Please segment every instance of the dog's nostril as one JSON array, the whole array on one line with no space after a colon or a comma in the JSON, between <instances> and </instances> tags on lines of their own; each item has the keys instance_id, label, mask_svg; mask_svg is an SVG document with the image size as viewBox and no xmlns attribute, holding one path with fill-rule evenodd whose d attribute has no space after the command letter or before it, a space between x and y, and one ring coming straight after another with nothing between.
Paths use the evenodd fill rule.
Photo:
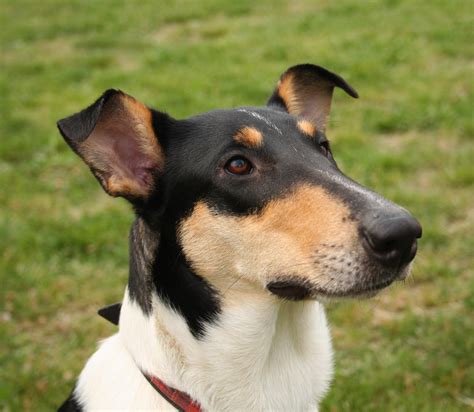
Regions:
<instances>
[{"instance_id":1,"label":"dog's nostril","mask_svg":"<svg viewBox=\"0 0 474 412\"><path fill-rule=\"evenodd\" d=\"M380 253L385 253L390 251L394 249L395 245L393 239L386 239L382 236L379 237L377 233L368 231L363 229L363 236L373 251Z\"/></svg>"},{"instance_id":2,"label":"dog's nostril","mask_svg":"<svg viewBox=\"0 0 474 412\"><path fill-rule=\"evenodd\" d=\"M373 217L373 215L364 222L361 231L364 245L369 254L383 263L389 265L396 265L408 263L414 258L417 248L417 238L421 237L421 227L416 219L407 214L402 214L381 216Z\"/></svg>"}]
</instances>

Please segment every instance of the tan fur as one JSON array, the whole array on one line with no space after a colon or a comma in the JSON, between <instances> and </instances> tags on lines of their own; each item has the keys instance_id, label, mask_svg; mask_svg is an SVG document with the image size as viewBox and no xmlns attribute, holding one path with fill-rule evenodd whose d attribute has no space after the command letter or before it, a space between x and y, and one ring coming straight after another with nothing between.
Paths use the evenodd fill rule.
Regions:
<instances>
[{"instance_id":1,"label":"tan fur","mask_svg":"<svg viewBox=\"0 0 474 412\"><path fill-rule=\"evenodd\" d=\"M317 126L319 130L324 131L325 129L330 110L333 88L333 86L326 82L321 82L303 83L298 85L297 81L292 73L287 73L279 82L277 87L278 93L284 102L289 113L296 116L300 116L304 117Z\"/></svg>"},{"instance_id":2,"label":"tan fur","mask_svg":"<svg viewBox=\"0 0 474 412\"><path fill-rule=\"evenodd\" d=\"M152 127L152 114L150 109L130 96L124 95L123 101L126 111L130 113L134 128L137 134L138 140L140 147L144 153L154 159L157 163L161 164L164 160L164 154Z\"/></svg>"},{"instance_id":3,"label":"tan fur","mask_svg":"<svg viewBox=\"0 0 474 412\"><path fill-rule=\"evenodd\" d=\"M244 127L235 134L233 138L235 142L243 145L249 148L257 148L263 146L263 136L260 131L253 127Z\"/></svg>"},{"instance_id":4,"label":"tan fur","mask_svg":"<svg viewBox=\"0 0 474 412\"><path fill-rule=\"evenodd\" d=\"M174 360L182 370L186 367L187 362L181 346L173 335L169 331L161 320L159 316L155 316L154 319L158 335L162 338L174 356ZM159 314L159 311L154 312Z\"/></svg>"},{"instance_id":5,"label":"tan fur","mask_svg":"<svg viewBox=\"0 0 474 412\"><path fill-rule=\"evenodd\" d=\"M293 83L293 76L290 72L284 76L284 78L279 81L278 86L278 93L284 102L290 114L297 114L301 112L303 108L300 105L294 90Z\"/></svg>"},{"instance_id":6,"label":"tan fur","mask_svg":"<svg viewBox=\"0 0 474 412\"><path fill-rule=\"evenodd\" d=\"M283 277L300 277L316 285L325 283L325 274L313 264L313 255L327 250L330 245L338 244L350 251L357 239L356 225L348 218L350 212L343 203L320 187L301 184L297 189L282 198L270 202L260 213L241 217L224 215L213 211L205 202L199 202L190 216L181 223L179 230L179 237L184 253L196 272L207 279L223 293L230 289L251 294L259 290L270 281Z\"/></svg>"},{"instance_id":7,"label":"tan fur","mask_svg":"<svg viewBox=\"0 0 474 412\"><path fill-rule=\"evenodd\" d=\"M316 127L310 122L306 120L302 119L297 121L297 126L300 131L306 135L312 138L314 138L316 134Z\"/></svg>"},{"instance_id":8,"label":"tan fur","mask_svg":"<svg viewBox=\"0 0 474 412\"><path fill-rule=\"evenodd\" d=\"M125 162L117 156L115 148L121 145L140 152L140 156L159 165L164 164L164 155L152 128L152 118L151 111L145 106L128 95L119 94L111 98L104 109L94 130L84 143L80 145L78 149L81 155L99 178L106 191L113 196L131 195L142 197L148 195L148 190L141 182L137 180Z\"/></svg>"}]
</instances>

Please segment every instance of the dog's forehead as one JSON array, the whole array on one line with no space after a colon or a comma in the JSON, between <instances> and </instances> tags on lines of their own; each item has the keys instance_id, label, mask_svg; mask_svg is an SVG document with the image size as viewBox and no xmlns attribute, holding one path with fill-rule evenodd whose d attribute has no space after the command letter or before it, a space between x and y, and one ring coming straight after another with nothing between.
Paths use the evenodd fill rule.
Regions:
<instances>
[{"instance_id":1,"label":"dog's forehead","mask_svg":"<svg viewBox=\"0 0 474 412\"><path fill-rule=\"evenodd\" d=\"M248 107L242 107L233 110L233 112L239 116L242 120L244 122L248 121L255 122L265 129L269 129L283 136L283 130L289 127L295 127L296 123L293 117L283 112L267 109Z\"/></svg>"},{"instance_id":2,"label":"dog's forehead","mask_svg":"<svg viewBox=\"0 0 474 412\"><path fill-rule=\"evenodd\" d=\"M297 131L297 119L285 112L265 107L256 107L246 106L233 109L216 110L204 113L193 117L189 119L199 128L207 129L211 129L220 134L227 134L231 136L237 131L243 128L248 127L254 128L265 136L275 135L282 136Z\"/></svg>"}]
</instances>

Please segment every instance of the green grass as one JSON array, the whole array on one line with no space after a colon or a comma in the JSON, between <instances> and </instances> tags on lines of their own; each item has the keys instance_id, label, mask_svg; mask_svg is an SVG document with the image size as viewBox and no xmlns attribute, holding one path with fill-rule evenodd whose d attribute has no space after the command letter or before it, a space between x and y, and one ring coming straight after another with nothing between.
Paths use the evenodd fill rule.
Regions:
<instances>
[{"instance_id":1,"label":"green grass","mask_svg":"<svg viewBox=\"0 0 474 412\"><path fill-rule=\"evenodd\" d=\"M337 91L329 129L335 154L344 172L408 208L422 221L424 232L412 278L370 301L333 303L328 306L336 351L336 377L322 411L463 411L474 406L474 224L473 19L472 1L423 0L256 1L223 2L208 0L196 2L115 1L0 0L1 71L0 84L0 254L1 258L0 323L0 407L4 410L51 410L64 399L97 340L114 332L114 328L94 315L99 306L121 299L127 275L127 231L133 217L125 202L108 198L77 157L67 148L56 130L55 121L89 104L106 88L119 87L146 103L180 117L214 108L265 103L280 73L295 63L315 62L342 74L362 95L356 102Z\"/></svg>"}]
</instances>

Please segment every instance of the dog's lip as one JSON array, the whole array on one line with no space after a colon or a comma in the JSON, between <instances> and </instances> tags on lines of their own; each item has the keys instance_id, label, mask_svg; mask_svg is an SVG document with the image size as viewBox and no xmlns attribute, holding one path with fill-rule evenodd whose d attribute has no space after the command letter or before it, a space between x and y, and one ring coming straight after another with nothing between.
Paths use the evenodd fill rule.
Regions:
<instances>
[{"instance_id":1,"label":"dog's lip","mask_svg":"<svg viewBox=\"0 0 474 412\"><path fill-rule=\"evenodd\" d=\"M337 292L335 291L329 291L317 288L313 289L313 293L317 296L322 296L328 298L349 298L366 297L370 297L375 296L378 292L392 284L396 280L396 276L383 281L372 284L366 285L365 287L355 288L349 290Z\"/></svg>"},{"instance_id":2,"label":"dog's lip","mask_svg":"<svg viewBox=\"0 0 474 412\"><path fill-rule=\"evenodd\" d=\"M311 290L306 284L296 281L286 280L281 281L272 281L266 286L269 291L273 294L281 298L292 300L303 300L311 295Z\"/></svg>"},{"instance_id":3,"label":"dog's lip","mask_svg":"<svg viewBox=\"0 0 474 412\"><path fill-rule=\"evenodd\" d=\"M318 297L331 298L367 298L375 296L377 293L386 288L396 281L402 281L409 275L409 265L402 269L389 274L385 274L386 278L370 282L370 281L356 285L346 290L333 290L321 288L307 280L293 279L286 279L282 278L269 282L265 287L273 294L284 299L297 301L307 299L317 299Z\"/></svg>"},{"instance_id":4,"label":"dog's lip","mask_svg":"<svg viewBox=\"0 0 474 412\"><path fill-rule=\"evenodd\" d=\"M271 282L267 285L267 289L273 294L284 299L297 301L307 299L314 299L319 296L327 298L346 298L369 297L375 296L378 292L387 287L397 279L394 277L378 283L368 285L364 287L356 288L344 291L333 291L310 287L308 285L292 281L277 281Z\"/></svg>"}]
</instances>

